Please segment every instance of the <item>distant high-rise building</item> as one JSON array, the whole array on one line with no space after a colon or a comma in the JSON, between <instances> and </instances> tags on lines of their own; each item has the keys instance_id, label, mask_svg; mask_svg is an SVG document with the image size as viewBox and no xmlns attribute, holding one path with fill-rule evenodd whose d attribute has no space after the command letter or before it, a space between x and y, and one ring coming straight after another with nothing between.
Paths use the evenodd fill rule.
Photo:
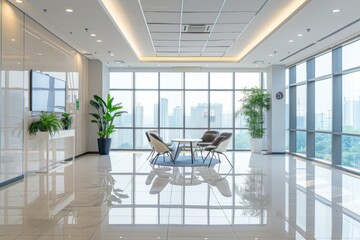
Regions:
<instances>
[{"instance_id":1,"label":"distant high-rise building","mask_svg":"<svg viewBox=\"0 0 360 240\"><path fill-rule=\"evenodd\" d=\"M222 127L223 115L222 104L216 103L210 105L210 123L212 127Z\"/></svg>"},{"instance_id":2,"label":"distant high-rise building","mask_svg":"<svg viewBox=\"0 0 360 240\"><path fill-rule=\"evenodd\" d=\"M182 117L183 115L182 111L184 110L179 106L176 106L173 110L172 122L172 126L177 127L182 127L183 119Z\"/></svg>"},{"instance_id":3,"label":"distant high-rise building","mask_svg":"<svg viewBox=\"0 0 360 240\"><path fill-rule=\"evenodd\" d=\"M208 126L208 105L205 103L200 103L196 106L192 106L191 109L191 113L190 117L189 126L187 127L202 128L207 128Z\"/></svg>"},{"instance_id":4,"label":"distant high-rise building","mask_svg":"<svg viewBox=\"0 0 360 240\"><path fill-rule=\"evenodd\" d=\"M161 98L160 101L160 127L167 127L169 126L169 122L168 105L168 99L164 98Z\"/></svg>"}]
</instances>

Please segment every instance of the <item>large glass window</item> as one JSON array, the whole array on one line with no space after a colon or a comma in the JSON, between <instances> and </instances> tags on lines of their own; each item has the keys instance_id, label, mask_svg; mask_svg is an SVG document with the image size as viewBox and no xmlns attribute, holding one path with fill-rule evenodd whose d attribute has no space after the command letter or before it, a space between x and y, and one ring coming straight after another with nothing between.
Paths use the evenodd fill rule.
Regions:
<instances>
[{"instance_id":1,"label":"large glass window","mask_svg":"<svg viewBox=\"0 0 360 240\"><path fill-rule=\"evenodd\" d=\"M315 129L318 130L331 131L332 127L332 79L325 79L327 80L323 80L315 82Z\"/></svg>"},{"instance_id":2,"label":"large glass window","mask_svg":"<svg viewBox=\"0 0 360 240\"><path fill-rule=\"evenodd\" d=\"M210 128L221 128L232 127L232 122L233 117L232 106L233 106L232 101L232 94L228 94L228 92L222 91L214 91L210 93Z\"/></svg>"},{"instance_id":3,"label":"large glass window","mask_svg":"<svg viewBox=\"0 0 360 240\"><path fill-rule=\"evenodd\" d=\"M158 73L156 72L136 72L135 75L135 87L138 89L157 89L158 87Z\"/></svg>"},{"instance_id":4,"label":"large glass window","mask_svg":"<svg viewBox=\"0 0 360 240\"><path fill-rule=\"evenodd\" d=\"M343 132L350 133L360 133L360 72L356 72L344 75L343 74L342 85L342 94L343 124Z\"/></svg>"},{"instance_id":5,"label":"large glass window","mask_svg":"<svg viewBox=\"0 0 360 240\"><path fill-rule=\"evenodd\" d=\"M220 73L215 72L217 73L210 73L210 88L213 89L232 89L233 87L233 73L224 73L218 72Z\"/></svg>"},{"instance_id":6,"label":"large glass window","mask_svg":"<svg viewBox=\"0 0 360 240\"><path fill-rule=\"evenodd\" d=\"M206 91L188 91L186 92L185 93L185 106L186 104L185 113L185 126L188 128L207 128L208 126L209 111L208 106L208 92Z\"/></svg>"},{"instance_id":7,"label":"large glass window","mask_svg":"<svg viewBox=\"0 0 360 240\"><path fill-rule=\"evenodd\" d=\"M330 52L315 58L315 76L316 78L322 76L327 75L332 73L332 52Z\"/></svg>"},{"instance_id":8,"label":"large glass window","mask_svg":"<svg viewBox=\"0 0 360 240\"><path fill-rule=\"evenodd\" d=\"M296 152L302 154L306 154L306 132L301 131L297 131L296 134Z\"/></svg>"},{"instance_id":9,"label":"large glass window","mask_svg":"<svg viewBox=\"0 0 360 240\"><path fill-rule=\"evenodd\" d=\"M160 94L160 127L182 127L183 125L183 92L179 91L161 91Z\"/></svg>"},{"instance_id":10,"label":"large glass window","mask_svg":"<svg viewBox=\"0 0 360 240\"><path fill-rule=\"evenodd\" d=\"M358 40L335 48L330 52L308 59L304 62L288 69L286 73L291 83L286 94L289 98L284 105L289 106L289 110L286 109L290 125L294 132L295 136L291 134L287 137L289 142L286 147L290 146L290 150L296 153L303 154L307 157L324 160L334 165L341 165L347 167L360 169L360 57L360 40ZM291 93L296 93L295 96L290 96Z\"/></svg>"},{"instance_id":11,"label":"large glass window","mask_svg":"<svg viewBox=\"0 0 360 240\"><path fill-rule=\"evenodd\" d=\"M131 72L110 72L110 84L112 89L131 89L133 86L133 73Z\"/></svg>"},{"instance_id":12,"label":"large glass window","mask_svg":"<svg viewBox=\"0 0 360 240\"><path fill-rule=\"evenodd\" d=\"M331 160L331 151L332 147L331 140L331 134L316 133L315 136L315 158L316 158L329 161Z\"/></svg>"},{"instance_id":13,"label":"large glass window","mask_svg":"<svg viewBox=\"0 0 360 240\"><path fill-rule=\"evenodd\" d=\"M238 89L243 89L247 88L248 89L254 87L260 87L260 77L261 77L259 73L254 73L242 72L238 72L240 73L235 73L235 88Z\"/></svg>"},{"instance_id":14,"label":"large glass window","mask_svg":"<svg viewBox=\"0 0 360 240\"><path fill-rule=\"evenodd\" d=\"M352 43L344 46L342 49L342 69L345 70L356 67L360 66L360 58L359 60L360 52L360 42L359 40L357 41Z\"/></svg>"},{"instance_id":15,"label":"large glass window","mask_svg":"<svg viewBox=\"0 0 360 240\"><path fill-rule=\"evenodd\" d=\"M306 66L306 62L303 63L296 66L296 82L300 82L308 80L307 79L307 73Z\"/></svg>"},{"instance_id":16,"label":"large glass window","mask_svg":"<svg viewBox=\"0 0 360 240\"><path fill-rule=\"evenodd\" d=\"M185 85L186 89L208 89L208 73L198 72L192 72L190 73L185 73Z\"/></svg>"},{"instance_id":17,"label":"large glass window","mask_svg":"<svg viewBox=\"0 0 360 240\"><path fill-rule=\"evenodd\" d=\"M153 127L151 128L157 127L158 123L158 92L156 91L135 91L135 126L138 127Z\"/></svg>"},{"instance_id":18,"label":"large glass window","mask_svg":"<svg viewBox=\"0 0 360 240\"><path fill-rule=\"evenodd\" d=\"M296 125L298 129L306 129L306 111L307 109L306 104L307 100L306 91L306 85L301 85L296 87Z\"/></svg>"},{"instance_id":19,"label":"large glass window","mask_svg":"<svg viewBox=\"0 0 360 240\"><path fill-rule=\"evenodd\" d=\"M360 168L360 136L349 136L346 135L342 136L342 165L349 167L358 168Z\"/></svg>"},{"instance_id":20,"label":"large glass window","mask_svg":"<svg viewBox=\"0 0 360 240\"><path fill-rule=\"evenodd\" d=\"M194 138L200 138L206 130L214 129L223 132L230 132L234 135L232 141L229 145L229 149L250 149L248 131L244 119L241 115L234 119L234 111L240 108L239 100L243 98L245 91L254 86L258 87L262 86L261 82L264 75L258 72L246 73L220 72L110 72L110 92L115 98L115 102L123 102L124 110L128 112L115 121L116 131L113 135L113 148L122 149L150 149L149 144L144 132L153 129L157 129L163 139L167 142L171 142L171 139L187 137ZM236 86L234 90L234 81Z\"/></svg>"}]
</instances>

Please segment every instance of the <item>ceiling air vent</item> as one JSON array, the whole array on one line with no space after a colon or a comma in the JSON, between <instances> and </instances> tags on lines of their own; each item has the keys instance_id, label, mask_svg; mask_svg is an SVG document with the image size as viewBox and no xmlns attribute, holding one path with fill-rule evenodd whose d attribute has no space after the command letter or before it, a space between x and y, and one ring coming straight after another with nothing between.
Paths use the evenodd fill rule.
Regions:
<instances>
[{"instance_id":1,"label":"ceiling air vent","mask_svg":"<svg viewBox=\"0 0 360 240\"><path fill-rule=\"evenodd\" d=\"M188 33L210 33L211 29L212 29L212 25L196 24L193 24L189 25L183 25L183 31L181 32Z\"/></svg>"},{"instance_id":2,"label":"ceiling air vent","mask_svg":"<svg viewBox=\"0 0 360 240\"><path fill-rule=\"evenodd\" d=\"M116 64L121 64L126 63L122 60L113 60L113 63Z\"/></svg>"}]
</instances>

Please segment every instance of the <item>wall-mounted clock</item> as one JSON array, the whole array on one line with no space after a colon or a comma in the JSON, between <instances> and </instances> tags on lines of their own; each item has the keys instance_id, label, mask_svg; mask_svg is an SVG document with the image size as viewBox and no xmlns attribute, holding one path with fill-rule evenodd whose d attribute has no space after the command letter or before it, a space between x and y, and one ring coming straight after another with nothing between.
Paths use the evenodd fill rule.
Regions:
<instances>
[{"instance_id":1,"label":"wall-mounted clock","mask_svg":"<svg viewBox=\"0 0 360 240\"><path fill-rule=\"evenodd\" d=\"M281 99L283 98L283 93L280 91L276 93L276 99L280 100Z\"/></svg>"}]
</instances>

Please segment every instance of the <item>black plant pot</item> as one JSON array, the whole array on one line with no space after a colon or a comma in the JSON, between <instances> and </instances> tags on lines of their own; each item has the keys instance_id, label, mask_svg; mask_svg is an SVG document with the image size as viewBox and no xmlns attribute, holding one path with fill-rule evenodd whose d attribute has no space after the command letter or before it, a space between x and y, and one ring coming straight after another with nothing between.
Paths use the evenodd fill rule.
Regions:
<instances>
[{"instance_id":1,"label":"black plant pot","mask_svg":"<svg viewBox=\"0 0 360 240\"><path fill-rule=\"evenodd\" d=\"M110 151L111 143L111 138L99 138L97 139L98 143L99 154L102 155L108 155Z\"/></svg>"}]
</instances>

